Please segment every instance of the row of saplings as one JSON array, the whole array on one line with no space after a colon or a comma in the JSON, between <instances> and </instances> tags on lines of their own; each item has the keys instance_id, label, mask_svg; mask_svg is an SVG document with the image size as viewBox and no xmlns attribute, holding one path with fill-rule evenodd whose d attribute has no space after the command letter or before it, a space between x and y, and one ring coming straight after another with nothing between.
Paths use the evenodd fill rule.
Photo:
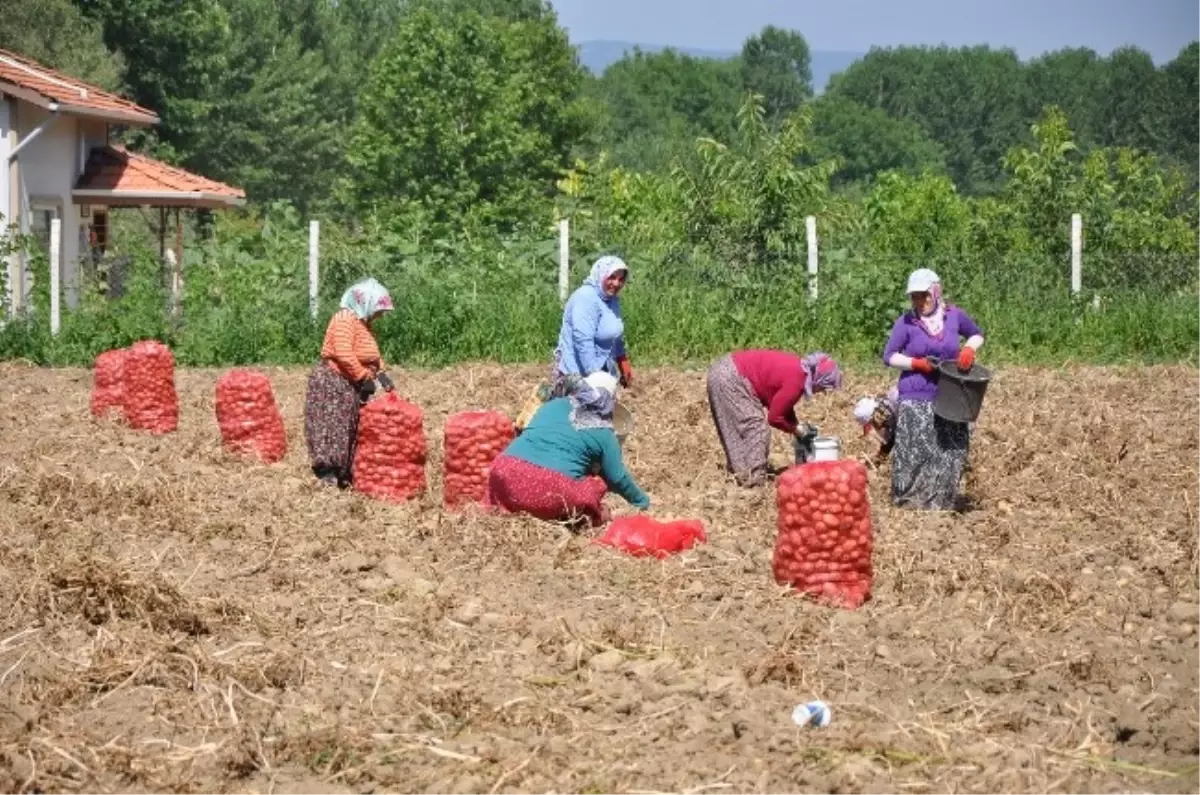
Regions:
<instances>
[{"instance_id":1,"label":"row of saplings","mask_svg":"<svg viewBox=\"0 0 1200 795\"><path fill-rule=\"evenodd\" d=\"M811 462L790 468L777 480L777 534L772 567L776 581L832 605L856 609L871 596L873 535L866 470L856 459ZM354 489L372 497L395 502L412 499L426 490L427 443L421 408L390 392L362 406L354 462ZM94 416L116 416L132 428L170 434L178 427L179 403L174 381L174 358L169 348L157 341L141 341L127 348L106 351L95 360L91 411ZM282 460L288 445L283 420L267 376L253 369L234 369L223 374L215 385L215 415L224 447L234 453L252 456L268 464ZM485 502L489 466L516 435L512 419L498 411L464 411L448 416L444 434L443 504L451 509ZM647 519L629 525L636 537L618 545L628 551L661 557L706 539L701 522L656 523ZM673 537L654 538L657 531Z\"/></svg>"}]
</instances>

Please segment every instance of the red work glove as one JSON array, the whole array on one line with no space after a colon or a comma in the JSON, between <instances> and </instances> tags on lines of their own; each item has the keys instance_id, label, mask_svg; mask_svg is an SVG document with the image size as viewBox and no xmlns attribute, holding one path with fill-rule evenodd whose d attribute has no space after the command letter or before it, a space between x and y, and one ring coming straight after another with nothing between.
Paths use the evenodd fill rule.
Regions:
<instances>
[{"instance_id":1,"label":"red work glove","mask_svg":"<svg viewBox=\"0 0 1200 795\"><path fill-rule=\"evenodd\" d=\"M627 357L619 357L616 361L620 374L620 382L621 386L627 388L631 386L633 379L633 372L631 366Z\"/></svg>"},{"instance_id":2,"label":"red work glove","mask_svg":"<svg viewBox=\"0 0 1200 795\"><path fill-rule=\"evenodd\" d=\"M934 373L935 369L932 362L923 357L918 357L912 359L912 370L928 375Z\"/></svg>"},{"instance_id":3,"label":"red work glove","mask_svg":"<svg viewBox=\"0 0 1200 795\"><path fill-rule=\"evenodd\" d=\"M972 367L975 361L976 355L976 351L971 346L965 346L961 349L957 359L957 365L959 370L965 372L969 371Z\"/></svg>"}]
</instances>

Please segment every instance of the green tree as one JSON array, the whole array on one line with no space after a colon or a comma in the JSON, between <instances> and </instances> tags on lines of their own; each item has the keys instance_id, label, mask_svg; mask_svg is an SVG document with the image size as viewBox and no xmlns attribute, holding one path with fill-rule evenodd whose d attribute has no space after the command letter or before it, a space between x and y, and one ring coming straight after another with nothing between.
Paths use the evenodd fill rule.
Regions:
<instances>
[{"instance_id":1,"label":"green tree","mask_svg":"<svg viewBox=\"0 0 1200 795\"><path fill-rule=\"evenodd\" d=\"M763 96L768 117L773 123L777 123L812 97L811 55L807 42L799 32L766 26L760 33L747 39L743 45L740 61L743 89Z\"/></svg>"},{"instance_id":2,"label":"green tree","mask_svg":"<svg viewBox=\"0 0 1200 795\"><path fill-rule=\"evenodd\" d=\"M601 77L588 79L584 90L599 109L599 144L610 153L615 164L642 170L666 172L675 160L694 156L694 139L704 136L724 138L732 134L740 98L740 77L736 64L687 56L669 48L652 54L637 49L609 67Z\"/></svg>"},{"instance_id":3,"label":"green tree","mask_svg":"<svg viewBox=\"0 0 1200 795\"><path fill-rule=\"evenodd\" d=\"M1195 176L1200 160L1200 91L1200 44L1193 42L1185 48L1162 69L1163 87L1163 106L1159 116L1165 140L1163 150L1186 166L1188 171Z\"/></svg>"},{"instance_id":4,"label":"green tree","mask_svg":"<svg viewBox=\"0 0 1200 795\"><path fill-rule=\"evenodd\" d=\"M1106 61L1099 105L1099 143L1104 146L1128 146L1150 151L1160 150L1164 133L1159 126L1159 111L1164 105L1163 87L1165 83L1148 53L1132 46L1115 50Z\"/></svg>"},{"instance_id":5,"label":"green tree","mask_svg":"<svg viewBox=\"0 0 1200 795\"><path fill-rule=\"evenodd\" d=\"M1088 147L1100 143L1102 122L1101 109L1106 67L1104 61L1092 50L1085 48L1068 48L1044 55L1030 62L1026 68L1026 79L1028 86L1024 116L1031 120L1038 118L1048 105L1058 106L1065 114L1081 147Z\"/></svg>"},{"instance_id":6,"label":"green tree","mask_svg":"<svg viewBox=\"0 0 1200 795\"><path fill-rule=\"evenodd\" d=\"M395 36L375 61L358 101L358 116L347 151L352 177L346 185L347 199L358 209L415 206L442 225L469 212L505 226L523 218L553 193L554 179L567 167L573 146L581 134L581 113L573 98L581 76L574 52L552 15L529 21L511 21L474 12L444 14L421 8L402 18Z\"/></svg>"},{"instance_id":7,"label":"green tree","mask_svg":"<svg viewBox=\"0 0 1200 795\"><path fill-rule=\"evenodd\" d=\"M927 137L918 124L908 119L896 118L877 108L865 108L846 98L831 96L818 98L813 104L812 139L811 152L816 160L837 159L840 167L834 177L835 185L870 181L875 175L895 170L915 175L924 171L945 172L945 161L941 148Z\"/></svg>"},{"instance_id":8,"label":"green tree","mask_svg":"<svg viewBox=\"0 0 1200 795\"><path fill-rule=\"evenodd\" d=\"M82 10L102 26L107 46L124 57L126 64L124 82L133 100L157 111L163 121L156 131L139 131L131 137L136 143L155 150L161 156L186 163L195 152L214 105L221 99L216 87L227 67L226 56L232 39L228 15L218 0L75 0Z\"/></svg>"},{"instance_id":9,"label":"green tree","mask_svg":"<svg viewBox=\"0 0 1200 795\"><path fill-rule=\"evenodd\" d=\"M228 11L233 35L225 55L226 69L217 77L208 122L196 134L186 162L209 175L242 186L255 201L266 202L285 198L302 209L328 198L344 154L339 128L347 122L347 109L328 95L334 86L320 46L305 48L303 21L285 17L275 0L230 0Z\"/></svg>"},{"instance_id":10,"label":"green tree","mask_svg":"<svg viewBox=\"0 0 1200 795\"><path fill-rule=\"evenodd\" d=\"M0 16L0 48L8 50L110 91L122 90L123 60L106 47L101 26L95 21L84 16L71 0L21 0L6 5Z\"/></svg>"},{"instance_id":11,"label":"green tree","mask_svg":"<svg viewBox=\"0 0 1200 795\"><path fill-rule=\"evenodd\" d=\"M684 212L684 228L693 244L703 246L728 265L751 266L798 262L806 244L805 216L822 213L834 225L839 217L830 193L830 179L838 165L832 160L802 166L808 153L811 110L805 106L785 119L777 131L770 126L761 95L750 95L738 113L738 129L731 145L706 138L696 142L700 161L693 167L676 166L674 175Z\"/></svg>"},{"instance_id":12,"label":"green tree","mask_svg":"<svg viewBox=\"0 0 1200 795\"><path fill-rule=\"evenodd\" d=\"M832 80L827 93L916 122L930 139L942 147L950 174L960 189L974 193L995 190L1002 175L1000 164L1005 151L1026 136L1026 123L1024 118L1026 86L1021 63L1012 49L995 50L987 47L951 48L902 47L893 49L874 49Z\"/></svg>"}]
</instances>

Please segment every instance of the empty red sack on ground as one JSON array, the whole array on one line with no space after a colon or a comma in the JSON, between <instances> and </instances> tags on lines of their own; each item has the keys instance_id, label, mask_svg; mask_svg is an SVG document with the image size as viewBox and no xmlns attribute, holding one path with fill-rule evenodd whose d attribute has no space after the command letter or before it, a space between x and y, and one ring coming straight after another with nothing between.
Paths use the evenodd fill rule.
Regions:
<instances>
[{"instance_id":1,"label":"empty red sack on ground","mask_svg":"<svg viewBox=\"0 0 1200 795\"><path fill-rule=\"evenodd\" d=\"M394 502L403 502L424 492L427 484L425 468L427 456L427 445L421 409L392 392L373 400L361 409L359 426L353 468L353 485L356 490L373 497Z\"/></svg>"},{"instance_id":2,"label":"empty red sack on ground","mask_svg":"<svg viewBox=\"0 0 1200 795\"><path fill-rule=\"evenodd\" d=\"M660 559L692 548L697 542L702 543L707 541L704 525L700 520L686 520L658 521L646 515L639 514L615 518L600 538L596 539L596 543L607 545L635 556L652 556Z\"/></svg>"},{"instance_id":3,"label":"empty red sack on ground","mask_svg":"<svg viewBox=\"0 0 1200 795\"><path fill-rule=\"evenodd\" d=\"M215 413L224 446L232 452L250 454L269 464L283 459L286 454L286 435L282 416L276 403L269 378L259 371L248 369L234 369L222 375L215 387Z\"/></svg>"},{"instance_id":4,"label":"empty red sack on ground","mask_svg":"<svg viewBox=\"0 0 1200 795\"><path fill-rule=\"evenodd\" d=\"M873 533L865 467L857 459L815 462L790 468L777 481L777 536L773 559L773 573L776 580L829 605L854 609L869 599L873 580Z\"/></svg>"}]
</instances>

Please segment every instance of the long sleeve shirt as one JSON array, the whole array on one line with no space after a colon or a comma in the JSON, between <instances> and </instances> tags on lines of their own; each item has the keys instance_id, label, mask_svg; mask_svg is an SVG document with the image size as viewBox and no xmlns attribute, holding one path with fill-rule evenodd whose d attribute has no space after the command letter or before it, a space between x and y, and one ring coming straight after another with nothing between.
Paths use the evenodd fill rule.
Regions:
<instances>
[{"instance_id":1,"label":"long sleeve shirt","mask_svg":"<svg viewBox=\"0 0 1200 795\"><path fill-rule=\"evenodd\" d=\"M784 432L793 433L797 430L798 422L794 407L804 395L806 380L801 358L789 352L763 349L736 351L731 355L736 369L751 385L755 394L767 411L767 420L769 425Z\"/></svg>"},{"instance_id":2,"label":"long sleeve shirt","mask_svg":"<svg viewBox=\"0 0 1200 795\"><path fill-rule=\"evenodd\" d=\"M562 373L586 376L602 370L616 374L615 360L625 355L624 328L619 299L615 296L605 297L599 287L585 283L573 293L565 306L557 349Z\"/></svg>"},{"instance_id":3,"label":"long sleeve shirt","mask_svg":"<svg viewBox=\"0 0 1200 795\"><path fill-rule=\"evenodd\" d=\"M321 350L321 358L327 361L331 366L351 381L357 383L385 368L376 340L369 327L351 311L343 309L335 313L328 324Z\"/></svg>"},{"instance_id":4,"label":"long sleeve shirt","mask_svg":"<svg viewBox=\"0 0 1200 795\"><path fill-rule=\"evenodd\" d=\"M568 398L558 398L545 403L535 414L522 433L509 444L503 453L579 480L590 474L595 464L599 464L599 474L611 490L636 507L646 509L650 506L649 498L635 482L623 463L621 449L614 431L608 428L594 428L576 429L570 422L571 404Z\"/></svg>"},{"instance_id":5,"label":"long sleeve shirt","mask_svg":"<svg viewBox=\"0 0 1200 795\"><path fill-rule=\"evenodd\" d=\"M932 336L911 312L906 312L896 320L883 354L883 362L889 365L892 355L897 353L914 358L936 357L940 359L955 359L959 353L960 337L970 338L977 335L982 336L982 331L973 318L956 306L950 305L946 307L942 333L937 337ZM907 371L901 374L898 384L898 394L900 400L933 401L937 393L937 378L915 371Z\"/></svg>"}]
</instances>

